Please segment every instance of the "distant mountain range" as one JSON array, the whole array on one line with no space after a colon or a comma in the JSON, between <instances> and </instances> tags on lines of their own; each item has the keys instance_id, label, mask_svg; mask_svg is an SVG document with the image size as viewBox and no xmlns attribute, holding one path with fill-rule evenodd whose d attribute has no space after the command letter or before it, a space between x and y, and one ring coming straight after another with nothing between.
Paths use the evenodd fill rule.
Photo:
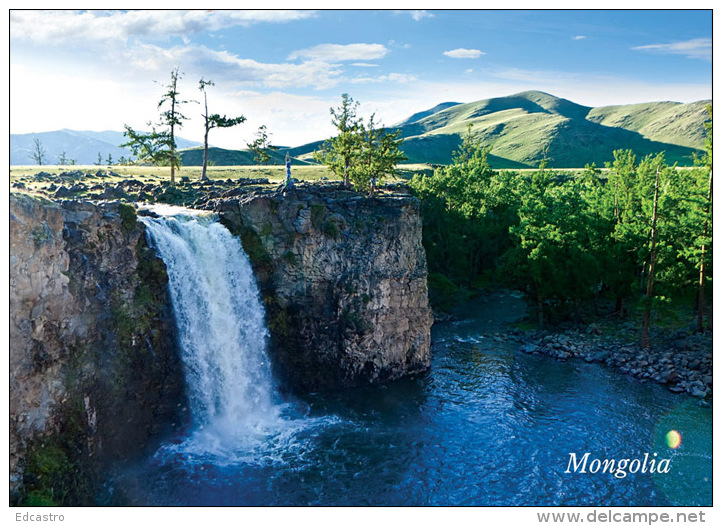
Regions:
<instances>
[{"instance_id":1,"label":"distant mountain range","mask_svg":"<svg viewBox=\"0 0 722 526\"><path fill-rule=\"evenodd\" d=\"M30 165L35 164L32 156L35 151L35 139L39 140L45 152L44 164L58 164L59 160L63 153L68 161L73 160L79 165L91 165L97 162L99 153L104 164L110 154L115 162L122 156L130 159L131 155L130 150L118 147L128 140L121 131L80 131L64 129L58 131L10 135L10 165ZM180 138L176 140L179 148L186 148L196 146L200 143Z\"/></svg>"},{"instance_id":2,"label":"distant mountain range","mask_svg":"<svg viewBox=\"0 0 722 526\"><path fill-rule=\"evenodd\" d=\"M494 168L532 168L537 166L546 153L553 168L577 168L593 162L600 166L613 159L613 151L617 149L632 149L638 157L664 151L667 162L684 166L693 164L693 156L704 148L704 123L708 118L705 107L711 101L700 101L691 103L659 102L591 108L543 92L529 91L505 97L493 98L470 103L445 102L425 111L419 112L389 128L401 130L402 148L410 163L445 164L451 162L452 154L459 146L470 125L473 133L485 144L492 147L490 160ZM47 163L55 163L63 151L79 164L95 164L99 151L104 161L109 153L116 159L131 155L116 146L125 141L122 132L84 132L61 130L37 134L11 135L10 164L31 164L35 138L39 138L47 152ZM211 147L210 158L217 165L253 164L253 155L247 150L226 150ZM272 164L280 164L287 151L298 162L312 162L313 151L323 147L323 140L300 146L280 149L273 154ZM199 143L178 139L179 148L191 148L182 152L182 163L187 166L202 164L202 149L198 149Z\"/></svg>"}]
</instances>

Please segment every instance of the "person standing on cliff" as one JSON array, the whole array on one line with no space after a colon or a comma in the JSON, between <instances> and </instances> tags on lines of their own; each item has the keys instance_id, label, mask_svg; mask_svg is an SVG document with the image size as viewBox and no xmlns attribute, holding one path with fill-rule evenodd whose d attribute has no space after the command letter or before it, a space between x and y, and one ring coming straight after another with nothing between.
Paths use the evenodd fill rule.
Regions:
<instances>
[{"instance_id":1,"label":"person standing on cliff","mask_svg":"<svg viewBox=\"0 0 722 526\"><path fill-rule=\"evenodd\" d=\"M291 188L293 187L293 183L291 177L291 160L288 152L287 151L285 158L286 171L285 188Z\"/></svg>"}]
</instances>

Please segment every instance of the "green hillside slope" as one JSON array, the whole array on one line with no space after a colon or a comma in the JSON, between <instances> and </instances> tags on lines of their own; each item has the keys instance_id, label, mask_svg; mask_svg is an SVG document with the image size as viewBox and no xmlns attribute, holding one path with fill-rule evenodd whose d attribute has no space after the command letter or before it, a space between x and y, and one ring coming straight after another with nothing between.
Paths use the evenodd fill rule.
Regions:
<instances>
[{"instance_id":1,"label":"green hillside slope","mask_svg":"<svg viewBox=\"0 0 722 526\"><path fill-rule=\"evenodd\" d=\"M655 141L671 143L697 149L703 148L704 140L704 128L699 124L707 119L706 105L711 101L699 101L686 104L671 102L663 102L593 108L586 119L606 126L622 128L640 133L646 138Z\"/></svg>"},{"instance_id":2,"label":"green hillside slope","mask_svg":"<svg viewBox=\"0 0 722 526\"><path fill-rule=\"evenodd\" d=\"M209 147L208 154L209 160L216 166L233 166L252 165L256 164L254 158L253 152L249 150L230 150L214 147ZM180 151L182 166L202 166L203 162L203 147L196 147ZM285 164L286 148L269 152L270 158L268 165L281 165ZM310 163L292 157L292 164L297 165L305 165Z\"/></svg>"},{"instance_id":3,"label":"green hillside slope","mask_svg":"<svg viewBox=\"0 0 722 526\"><path fill-rule=\"evenodd\" d=\"M452 153L471 123L473 132L486 144L492 146L493 166L503 168L536 166L543 157L545 148L553 166L560 167L580 167L592 162L602 165L606 161L612 160L614 149L631 148L640 156L664 151L668 162L691 165L693 153L703 147L704 102L690 104L661 103L593 109L541 92L529 91L506 97L502 97L453 106L401 127L404 142L402 148L411 163L448 163Z\"/></svg>"},{"instance_id":4,"label":"green hillside slope","mask_svg":"<svg viewBox=\"0 0 722 526\"><path fill-rule=\"evenodd\" d=\"M394 125L392 126L396 128L403 126L416 122L428 116L439 112L445 109L461 104L456 102L444 102L428 110L418 112Z\"/></svg>"},{"instance_id":5,"label":"green hillside slope","mask_svg":"<svg viewBox=\"0 0 722 526\"><path fill-rule=\"evenodd\" d=\"M430 109L416 113L391 129L401 129L402 149L409 163L448 164L471 124L472 131L484 144L492 147L490 161L494 168L535 168L546 154L553 168L578 168L593 162L600 166L613 159L613 150L632 149L638 157L664 151L667 162L686 166L693 165L693 156L704 148L704 122L708 119L705 107L709 100L690 103L660 102L591 108L540 91L527 91L505 97L498 97L464 104L442 103ZM314 150L322 149L323 141L316 142L272 152L271 164L282 164L286 151L292 156L294 164L310 164ZM238 151L210 148L210 159L218 166L254 164L252 152L247 150ZM184 165L197 166L202 165L202 147L181 151Z\"/></svg>"}]
</instances>

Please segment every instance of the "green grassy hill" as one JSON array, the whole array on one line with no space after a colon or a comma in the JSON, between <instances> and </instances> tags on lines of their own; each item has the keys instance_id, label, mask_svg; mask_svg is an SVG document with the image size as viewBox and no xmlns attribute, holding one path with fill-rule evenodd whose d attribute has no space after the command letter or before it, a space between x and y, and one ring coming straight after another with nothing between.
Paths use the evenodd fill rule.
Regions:
<instances>
[{"instance_id":1,"label":"green grassy hill","mask_svg":"<svg viewBox=\"0 0 722 526\"><path fill-rule=\"evenodd\" d=\"M669 102L662 102L621 106L611 106L592 109L587 116L588 120L605 126L621 128L637 132L651 140L662 142L672 142L678 145L699 149L703 148L705 135L704 128L699 124L708 118L705 107L711 101L699 101L694 103L684 104Z\"/></svg>"},{"instance_id":2,"label":"green grassy hill","mask_svg":"<svg viewBox=\"0 0 722 526\"><path fill-rule=\"evenodd\" d=\"M692 155L703 147L705 112L705 101L688 104L663 102L601 108L590 108L540 92L530 91L514 95L452 106L400 127L404 141L402 148L411 163L449 163L452 151L457 147L469 124L473 125L472 130L484 144L492 146L492 162L494 167L503 168L535 167L543 157L545 147L553 167L581 167L594 161L599 165L613 159L613 150L631 148L638 156L665 151L667 162L692 165Z\"/></svg>"},{"instance_id":3,"label":"green grassy hill","mask_svg":"<svg viewBox=\"0 0 722 526\"><path fill-rule=\"evenodd\" d=\"M253 152L249 150L231 150L214 147L209 147L208 154L209 161L216 166L244 166L256 164L254 158ZM182 166L202 166L203 162L203 146L185 149L180 151ZM269 152L270 156L269 165L284 165L287 148L281 149ZM292 165L306 165L312 163L296 158L292 152Z\"/></svg>"},{"instance_id":4,"label":"green grassy hill","mask_svg":"<svg viewBox=\"0 0 722 526\"><path fill-rule=\"evenodd\" d=\"M441 111L448 108L461 104L456 102L446 102L437 105L429 110L418 112L394 125L395 129L396 128L407 125L418 121L428 116Z\"/></svg>"},{"instance_id":5,"label":"green grassy hill","mask_svg":"<svg viewBox=\"0 0 722 526\"><path fill-rule=\"evenodd\" d=\"M390 128L401 130L402 148L410 164L446 164L451 162L452 154L458 147L470 124L473 132L483 144L492 146L490 158L493 167L499 169L535 168L546 154L553 168L579 168L593 162L600 166L613 159L613 150L632 149L639 157L664 151L667 162L686 166L693 165L693 156L704 148L704 122L708 119L705 107L709 100L690 103L660 102L591 108L543 92L528 91L512 95L462 104L448 102L415 114ZM283 164L286 151L292 156L294 164L313 164L312 153L322 147L323 140L273 152L270 164ZM254 165L253 154L248 149L239 151L210 148L210 159L218 166ZM182 150L182 163L187 166L200 166L202 162L202 147Z\"/></svg>"}]
</instances>

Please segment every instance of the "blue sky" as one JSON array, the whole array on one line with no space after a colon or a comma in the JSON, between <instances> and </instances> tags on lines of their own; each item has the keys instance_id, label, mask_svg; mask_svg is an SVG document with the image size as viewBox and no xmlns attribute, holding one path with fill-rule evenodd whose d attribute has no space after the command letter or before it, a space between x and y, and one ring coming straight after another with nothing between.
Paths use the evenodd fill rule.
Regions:
<instances>
[{"instance_id":1,"label":"blue sky","mask_svg":"<svg viewBox=\"0 0 722 526\"><path fill-rule=\"evenodd\" d=\"M467 102L536 89L589 106L596 106L665 100L685 102L712 98L712 10L581 10L488 10L204 11L154 11L10 11L10 133L40 132L66 128L84 130L122 130L125 123L139 129L157 118L156 105L175 66L182 71L181 98L199 100L198 81L201 77L216 82L208 91L210 111L233 116L242 114L249 120L235 129L211 131L210 144L237 149L252 139L257 127L265 123L275 144L295 146L332 135L328 107L337 106L343 92L360 102L362 116L374 113L386 126L445 101ZM201 106L188 103L183 110L188 119L179 135L202 142Z\"/></svg>"}]
</instances>

